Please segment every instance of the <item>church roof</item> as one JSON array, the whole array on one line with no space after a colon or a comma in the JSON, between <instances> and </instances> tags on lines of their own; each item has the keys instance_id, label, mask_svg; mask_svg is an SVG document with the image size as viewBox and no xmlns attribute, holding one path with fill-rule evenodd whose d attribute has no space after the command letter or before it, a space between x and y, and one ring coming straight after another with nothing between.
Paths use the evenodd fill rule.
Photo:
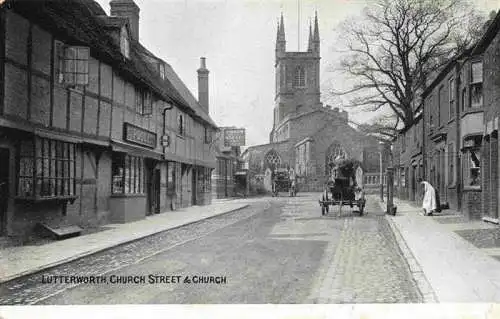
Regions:
<instances>
[{"instance_id":1,"label":"church roof","mask_svg":"<svg viewBox=\"0 0 500 319\"><path fill-rule=\"evenodd\" d=\"M246 155L248 153L253 155L258 156L264 155L271 150L274 149L280 154L289 150L293 145L291 140L286 140L284 141L278 142L258 145L250 146L243 152L242 157Z\"/></svg>"}]
</instances>

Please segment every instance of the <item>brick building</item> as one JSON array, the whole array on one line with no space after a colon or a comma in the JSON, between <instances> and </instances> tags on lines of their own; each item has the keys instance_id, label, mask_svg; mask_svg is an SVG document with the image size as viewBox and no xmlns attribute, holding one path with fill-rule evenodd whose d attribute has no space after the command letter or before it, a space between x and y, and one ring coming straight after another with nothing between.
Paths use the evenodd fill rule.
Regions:
<instances>
[{"instance_id":1,"label":"brick building","mask_svg":"<svg viewBox=\"0 0 500 319\"><path fill-rule=\"evenodd\" d=\"M400 132L396 141L393 146L394 160L393 158L394 170L394 175L395 195L402 199L410 200L419 202L419 193L420 189L418 185L418 180L423 177L424 172L423 155L422 151L423 141L423 119L421 109L416 112L415 124L409 128Z\"/></svg>"},{"instance_id":2,"label":"brick building","mask_svg":"<svg viewBox=\"0 0 500 319\"><path fill-rule=\"evenodd\" d=\"M464 216L474 219L483 218L492 221L498 222L498 198L499 194L498 175L498 102L500 95L498 64L500 17L497 13L487 22L484 35L476 45L449 61L433 78L424 89L422 145L412 144L411 148L421 148L424 165L424 179L428 180L439 192L441 203L448 203L451 208L460 211ZM395 142L398 157L404 157L401 145L408 142L406 133L402 131ZM418 122L407 131L416 130Z\"/></svg>"},{"instance_id":3,"label":"brick building","mask_svg":"<svg viewBox=\"0 0 500 319\"><path fill-rule=\"evenodd\" d=\"M126 222L140 219L150 214L185 206L210 202L210 172L215 166L215 156L208 143L216 127L208 115L207 93L208 82L202 62L200 87L200 103L194 99L169 65L139 44L139 7L131 0L112 0L110 17L95 1L69 0L65 1L11 1L0 12L1 35L0 101L0 236L24 237L30 234L39 221L55 227L67 225L90 227L110 222Z\"/></svg>"},{"instance_id":4,"label":"brick building","mask_svg":"<svg viewBox=\"0 0 500 319\"><path fill-rule=\"evenodd\" d=\"M250 188L254 191L270 189L270 169L284 167L294 168L297 175L299 191L321 191L334 160L338 157L354 158L362 162L367 158L365 154L371 146L378 144L377 140L358 131L349 125L347 112L324 106L320 100L320 41L317 15L314 22L314 29L310 26L308 50L304 52L286 52L286 42L283 15L278 25L275 55L276 61L275 66L276 88L275 104L273 115L273 125L270 135L270 143L249 147L242 155L247 164L249 171ZM375 166L378 172L379 165L367 165L367 167ZM372 160L378 163L378 157Z\"/></svg>"},{"instance_id":5,"label":"brick building","mask_svg":"<svg viewBox=\"0 0 500 319\"><path fill-rule=\"evenodd\" d=\"M241 146L244 146L245 142L245 138L244 134L240 136L241 141L234 143L228 140L228 134L236 130L242 132L245 130L234 127L219 127L214 145L216 149L216 158L217 162L215 168L212 172L212 190L213 198L227 198L237 196L243 196L247 195L247 172L243 167L241 156Z\"/></svg>"},{"instance_id":6,"label":"brick building","mask_svg":"<svg viewBox=\"0 0 500 319\"><path fill-rule=\"evenodd\" d=\"M484 34L474 49L473 54L482 57L482 69L477 71L481 74L482 81L475 85L475 90L482 93L482 107L484 111L483 126L482 134L483 138L481 157L483 165L481 169L482 173L481 185L482 189L482 216L486 220L498 223L499 210L498 203L500 187L499 186L499 173L498 142L498 125L500 93L500 13L495 16L489 16L492 20Z\"/></svg>"}]
</instances>

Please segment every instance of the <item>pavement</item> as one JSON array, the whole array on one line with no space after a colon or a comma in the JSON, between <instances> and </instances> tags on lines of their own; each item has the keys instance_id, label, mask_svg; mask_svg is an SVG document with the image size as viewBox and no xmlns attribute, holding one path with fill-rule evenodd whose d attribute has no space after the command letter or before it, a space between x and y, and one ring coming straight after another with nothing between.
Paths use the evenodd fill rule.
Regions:
<instances>
[{"instance_id":1,"label":"pavement","mask_svg":"<svg viewBox=\"0 0 500 319\"><path fill-rule=\"evenodd\" d=\"M210 205L202 206L193 206L146 217L142 220L124 224L106 224L107 230L38 246L31 246L11 247L0 250L0 283L31 274L75 260L107 249L121 245L162 232L235 211L249 206L250 200L236 200L234 201L218 201Z\"/></svg>"},{"instance_id":2,"label":"pavement","mask_svg":"<svg viewBox=\"0 0 500 319\"><path fill-rule=\"evenodd\" d=\"M500 243L497 239L500 231L498 226L480 221L469 221L453 210L446 210L441 214L433 216L423 216L421 208L409 202L395 198L394 203L397 207L397 216L385 216L408 263L412 274L424 298L424 302L457 303L480 302L500 302L500 265L498 259L500 255ZM384 209L386 204L379 201L379 205Z\"/></svg>"},{"instance_id":3,"label":"pavement","mask_svg":"<svg viewBox=\"0 0 500 319\"><path fill-rule=\"evenodd\" d=\"M284 196L227 201L226 204L252 204L248 208L149 236L47 269L0 284L0 305L35 305L160 303L164 304L245 303L418 303L422 302L421 294L402 255L383 212L378 206L375 197L367 203L365 216L361 216L344 207L341 217L336 214L338 207L332 208L329 215L322 217L318 202L319 194L300 193L297 197ZM204 284L168 283L118 284L111 278L131 276L148 276L152 274L192 276L223 276L228 279L222 285ZM103 284L89 284L73 282L46 280L59 276L80 278L97 276L106 280ZM152 222L142 227L155 227Z\"/></svg>"},{"instance_id":4,"label":"pavement","mask_svg":"<svg viewBox=\"0 0 500 319\"><path fill-rule=\"evenodd\" d=\"M399 249L392 232L384 216L384 212L378 207L376 196L371 196L367 202L364 215L360 216L356 213L349 213L350 209L346 207L346 215L340 217L334 217L339 207L330 208L331 215L322 218L323 223L332 218L339 223L340 238L337 243L328 245L323 256L323 268L319 273L317 286L312 289L309 299L310 303L328 304L359 303L422 303L422 296L410 272L406 261Z\"/></svg>"}]
</instances>

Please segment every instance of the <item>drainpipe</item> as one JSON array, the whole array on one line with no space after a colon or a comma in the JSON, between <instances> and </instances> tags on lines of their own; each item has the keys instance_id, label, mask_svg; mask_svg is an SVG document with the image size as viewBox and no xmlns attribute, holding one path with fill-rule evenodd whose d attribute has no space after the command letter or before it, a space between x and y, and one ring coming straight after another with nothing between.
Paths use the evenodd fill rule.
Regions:
<instances>
[{"instance_id":1,"label":"drainpipe","mask_svg":"<svg viewBox=\"0 0 500 319\"><path fill-rule=\"evenodd\" d=\"M166 115L167 111L173 109L173 105L169 105L165 107L164 107L162 111L163 121L163 132L162 139L166 134ZM165 152L166 146L165 146L162 141L163 157L166 162ZM175 204L173 204L173 207L171 204L172 210L175 210ZM167 178L168 176L168 168L167 170ZM167 198L168 196L168 188L167 190ZM175 201L175 199L171 202ZM174 183L175 185L175 180Z\"/></svg>"},{"instance_id":2,"label":"drainpipe","mask_svg":"<svg viewBox=\"0 0 500 319\"><path fill-rule=\"evenodd\" d=\"M455 86L456 101L455 105L456 131L456 135L455 152L454 156L456 160L455 171L456 169L456 181L457 203L457 210L461 213L462 203L462 193L461 158L461 154L460 147L461 143L460 134L460 126L461 128L460 118L459 114L460 114L461 93L460 87L463 81L459 76L462 69L467 59L457 61L456 73L455 80Z\"/></svg>"}]
</instances>

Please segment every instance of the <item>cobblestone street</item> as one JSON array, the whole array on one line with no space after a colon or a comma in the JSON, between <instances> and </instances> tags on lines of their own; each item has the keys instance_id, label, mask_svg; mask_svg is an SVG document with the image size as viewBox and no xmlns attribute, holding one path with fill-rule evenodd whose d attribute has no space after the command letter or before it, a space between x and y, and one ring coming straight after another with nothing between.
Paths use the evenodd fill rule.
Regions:
<instances>
[{"instance_id":1,"label":"cobblestone street","mask_svg":"<svg viewBox=\"0 0 500 319\"><path fill-rule=\"evenodd\" d=\"M382 212L377 211L377 207L372 200L367 207L369 214L363 217L354 217L345 219L339 243L333 255L329 260L331 269L329 273L330 278L325 278L326 294L321 301L331 303L408 303L421 302L422 298L411 275L404 259L400 252Z\"/></svg>"},{"instance_id":2,"label":"cobblestone street","mask_svg":"<svg viewBox=\"0 0 500 319\"><path fill-rule=\"evenodd\" d=\"M300 194L299 198L281 197L258 200L245 209L165 232L83 258L61 266L0 285L0 303L4 305L35 304L110 304L133 303L384 303L404 303L421 302L421 298L387 223L375 202L369 200L366 214L361 217L347 209L342 217L334 216L335 206L329 216L321 216L316 194ZM69 275L87 276L96 275L134 276L147 274L170 275L220 275L226 278L225 284L188 285L184 283L154 284L78 284L45 284L41 282L42 276Z\"/></svg>"}]
</instances>

